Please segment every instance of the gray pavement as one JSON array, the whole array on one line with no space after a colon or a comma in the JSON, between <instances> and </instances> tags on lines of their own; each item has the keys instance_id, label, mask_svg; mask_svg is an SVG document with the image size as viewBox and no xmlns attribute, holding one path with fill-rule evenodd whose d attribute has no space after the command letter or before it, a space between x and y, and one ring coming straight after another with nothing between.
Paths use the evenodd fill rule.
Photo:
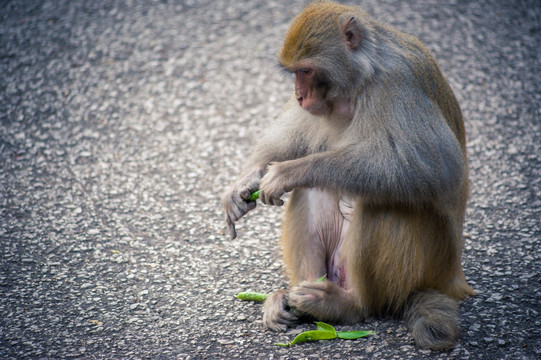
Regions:
<instances>
[{"instance_id":1,"label":"gray pavement","mask_svg":"<svg viewBox=\"0 0 541 360\"><path fill-rule=\"evenodd\" d=\"M374 0L361 1L367 12L421 38L434 53L460 100L466 119L472 190L465 228L464 269L469 282L479 293L461 304L463 337L452 351L440 352L416 349L402 322L384 318L342 328L375 330L378 335L357 341L329 340L282 348L273 344L290 340L300 331L314 328L309 323L281 335L263 330L259 304L237 301L233 294L247 290L270 292L287 284L277 242L282 209L261 206L238 223L239 237L232 242L225 236L219 195L236 175L257 136L278 113L293 88L276 66L275 55L289 21L302 6L302 1L210 1L106 1L38 1L16 0L0 2L0 359L81 358L176 359L541 359L541 3L537 0L498 1Z\"/></svg>"}]
</instances>

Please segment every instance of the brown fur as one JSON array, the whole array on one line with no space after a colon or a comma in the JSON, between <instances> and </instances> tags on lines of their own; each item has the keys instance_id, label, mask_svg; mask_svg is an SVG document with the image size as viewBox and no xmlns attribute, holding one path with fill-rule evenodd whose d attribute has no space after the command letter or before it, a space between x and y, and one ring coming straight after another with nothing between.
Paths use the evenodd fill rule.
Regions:
<instances>
[{"instance_id":1,"label":"brown fur","mask_svg":"<svg viewBox=\"0 0 541 360\"><path fill-rule=\"evenodd\" d=\"M371 18L360 9L322 1L310 5L292 22L279 55L281 66L296 74L295 93L275 125L266 132L247 163L244 173L224 196L223 201L232 235L235 221L253 208L255 203L247 201L250 192L260 189L263 204L282 205L281 195L293 191L286 210L282 236L284 259L290 273L291 285L290 291L280 290L267 300L264 307L264 324L272 330L283 330L305 316L324 321L348 323L358 322L369 316L388 315L405 317L417 345L436 349L451 348L459 334L457 302L474 293L465 280L461 265L462 227L468 192L468 180L464 125L460 108L452 91L431 54L419 41ZM328 280L320 282L313 281L326 274Z\"/></svg>"}]
</instances>

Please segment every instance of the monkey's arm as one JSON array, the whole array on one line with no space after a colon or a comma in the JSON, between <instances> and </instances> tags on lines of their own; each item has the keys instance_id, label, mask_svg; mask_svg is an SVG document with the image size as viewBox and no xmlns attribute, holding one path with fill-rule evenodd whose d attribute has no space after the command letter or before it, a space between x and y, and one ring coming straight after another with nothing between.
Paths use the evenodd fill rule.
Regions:
<instances>
[{"instance_id":1,"label":"monkey's arm","mask_svg":"<svg viewBox=\"0 0 541 360\"><path fill-rule=\"evenodd\" d=\"M393 122L394 128L380 128L377 132L354 143L332 150L309 155L301 158L272 164L260 183L261 201L267 204L274 204L284 193L300 187L318 187L334 189L338 192L359 195L378 203L401 203L412 204L430 202L440 199L449 200L458 188L466 170L465 160L458 142L438 111L432 111L431 115L437 118L405 125L411 128L399 128L400 121Z\"/></svg>"},{"instance_id":2,"label":"monkey's arm","mask_svg":"<svg viewBox=\"0 0 541 360\"><path fill-rule=\"evenodd\" d=\"M307 116L296 106L296 102L290 101L286 106L282 114L273 127L266 131L251 154L246 160L241 173L237 180L225 191L222 200L226 215L226 222L233 240L236 236L235 222L256 207L256 202L250 199L250 194L259 189L259 182L267 170L268 165L272 162L281 162L300 157L306 154L305 139L306 133L305 126L298 125L308 122L301 119ZM277 199L273 205L283 205L283 200ZM295 122L293 127L290 118L297 118L300 122Z\"/></svg>"}]
</instances>

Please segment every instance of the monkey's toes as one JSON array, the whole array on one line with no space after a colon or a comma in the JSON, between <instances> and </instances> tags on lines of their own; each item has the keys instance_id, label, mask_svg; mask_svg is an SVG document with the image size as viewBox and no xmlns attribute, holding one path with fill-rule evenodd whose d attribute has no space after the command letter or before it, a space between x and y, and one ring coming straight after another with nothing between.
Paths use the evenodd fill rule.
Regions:
<instances>
[{"instance_id":1,"label":"monkey's toes","mask_svg":"<svg viewBox=\"0 0 541 360\"><path fill-rule=\"evenodd\" d=\"M263 318L263 323L265 327L273 331L282 332L286 331L288 327L292 325L298 321L298 318L291 312L285 309L267 308L264 313Z\"/></svg>"},{"instance_id":2,"label":"monkey's toes","mask_svg":"<svg viewBox=\"0 0 541 360\"><path fill-rule=\"evenodd\" d=\"M271 295L266 301L264 305L263 323L266 328L275 331L286 331L288 327L292 325L298 321L298 317L293 312L289 311L289 308L287 300L287 294L283 289Z\"/></svg>"},{"instance_id":3,"label":"monkey's toes","mask_svg":"<svg viewBox=\"0 0 541 360\"><path fill-rule=\"evenodd\" d=\"M292 289L289 295L289 305L293 308L296 313L310 313L310 309L312 309L320 300L323 294L321 291L316 290L308 288L301 286L297 286Z\"/></svg>"}]
</instances>

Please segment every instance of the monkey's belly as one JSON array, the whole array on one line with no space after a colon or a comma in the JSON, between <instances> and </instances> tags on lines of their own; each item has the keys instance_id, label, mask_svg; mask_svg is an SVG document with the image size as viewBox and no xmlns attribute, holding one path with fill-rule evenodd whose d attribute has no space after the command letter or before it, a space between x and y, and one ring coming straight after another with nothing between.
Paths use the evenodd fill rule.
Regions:
<instances>
[{"instance_id":1,"label":"monkey's belly","mask_svg":"<svg viewBox=\"0 0 541 360\"><path fill-rule=\"evenodd\" d=\"M343 246L345 238L351 222L351 216L354 208L352 199L346 198L338 198L336 195L321 189L308 189L307 195L309 206L309 221L310 233L314 234L315 239L325 250L325 260L327 271L327 278L341 287L345 287L347 278L345 259L343 255Z\"/></svg>"}]
</instances>

